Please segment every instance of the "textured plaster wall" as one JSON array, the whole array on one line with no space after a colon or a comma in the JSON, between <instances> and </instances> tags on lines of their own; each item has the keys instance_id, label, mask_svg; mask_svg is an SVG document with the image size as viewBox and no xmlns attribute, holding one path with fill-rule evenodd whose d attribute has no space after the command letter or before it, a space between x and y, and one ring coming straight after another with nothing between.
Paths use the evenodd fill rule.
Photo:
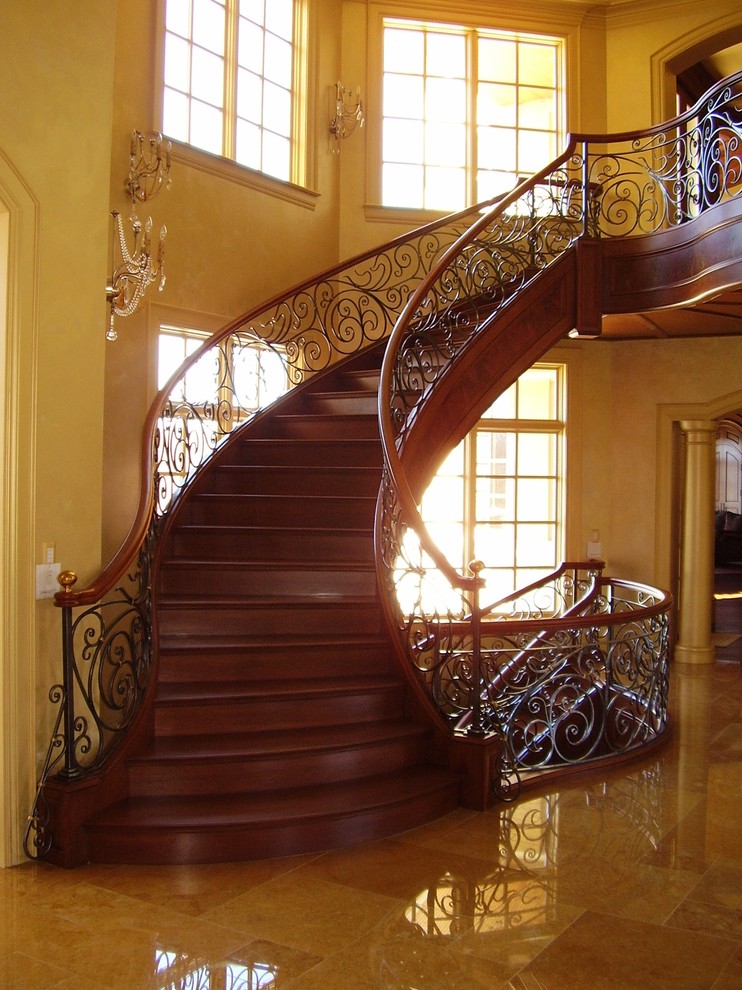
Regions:
<instances>
[{"instance_id":1,"label":"textured plaster wall","mask_svg":"<svg viewBox=\"0 0 742 990\"><path fill-rule=\"evenodd\" d=\"M25 217L34 216L35 257L24 270L10 273L19 279L18 291L32 300L19 327L19 353L24 354L23 385L31 393L29 416L12 439L29 448L29 489L11 495L30 515L32 561L4 561L14 579L23 574L22 594L34 612L30 628L31 644L23 642L23 656L3 657L4 664L21 665L6 682L15 684L15 718L23 721L25 705L32 706L37 727L36 753L45 749L53 713L46 694L60 675L60 614L50 601L34 602L32 563L41 561L42 542L54 542L61 565L77 570L81 584L94 577L100 566L103 385L103 346L110 142L113 84L114 5L96 0L11 0L0 5L0 148L7 165L25 191ZM5 795L6 806L20 805L31 781L16 779L17 794ZM35 769L15 766L10 773L34 775ZM25 650L29 650L32 671L24 665ZM35 700L22 694L35 690Z\"/></svg>"}]
</instances>

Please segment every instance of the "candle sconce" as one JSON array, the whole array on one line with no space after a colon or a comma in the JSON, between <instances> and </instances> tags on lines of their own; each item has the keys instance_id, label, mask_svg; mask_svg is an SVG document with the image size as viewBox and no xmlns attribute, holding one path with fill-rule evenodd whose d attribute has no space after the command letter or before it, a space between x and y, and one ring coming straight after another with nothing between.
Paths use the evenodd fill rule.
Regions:
<instances>
[{"instance_id":1,"label":"candle sconce","mask_svg":"<svg viewBox=\"0 0 742 990\"><path fill-rule=\"evenodd\" d=\"M355 93L344 86L338 81L335 87L335 94L333 110L329 128L334 144L331 150L337 155L340 150L340 141L349 137L357 127L363 127L365 119L362 103L360 99L360 87L356 88Z\"/></svg>"},{"instance_id":2,"label":"candle sconce","mask_svg":"<svg viewBox=\"0 0 742 990\"><path fill-rule=\"evenodd\" d=\"M158 133L144 134L135 130L131 137L129 171L125 185L132 202L132 213L129 219L134 237L133 249L129 250L123 219L118 211L112 211L112 271L106 287L106 298L110 309L106 337L110 341L117 340L115 318L129 316L140 307L150 286L157 281L160 292L165 285L164 256L164 243L167 232L165 225L161 226L156 249L152 244L152 217L142 222L137 214L137 203L150 201L164 187L170 189L171 144ZM117 253L122 259L117 263Z\"/></svg>"}]
</instances>

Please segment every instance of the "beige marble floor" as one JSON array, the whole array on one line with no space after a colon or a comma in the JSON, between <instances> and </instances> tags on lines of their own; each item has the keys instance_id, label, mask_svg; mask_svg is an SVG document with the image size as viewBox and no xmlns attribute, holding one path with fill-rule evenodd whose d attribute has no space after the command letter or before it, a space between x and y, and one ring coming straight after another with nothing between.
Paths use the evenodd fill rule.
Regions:
<instances>
[{"instance_id":1,"label":"beige marble floor","mask_svg":"<svg viewBox=\"0 0 742 990\"><path fill-rule=\"evenodd\" d=\"M460 810L435 823L394 838L338 852L266 862L180 868L85 867L71 872L31 862L0 872L0 986L6 990L139 990L277 990L730 990L742 988L742 669L739 642L719 650L717 663L707 669L674 669L672 683L674 734L664 750L627 767L524 797L517 804L482 814Z\"/></svg>"}]
</instances>

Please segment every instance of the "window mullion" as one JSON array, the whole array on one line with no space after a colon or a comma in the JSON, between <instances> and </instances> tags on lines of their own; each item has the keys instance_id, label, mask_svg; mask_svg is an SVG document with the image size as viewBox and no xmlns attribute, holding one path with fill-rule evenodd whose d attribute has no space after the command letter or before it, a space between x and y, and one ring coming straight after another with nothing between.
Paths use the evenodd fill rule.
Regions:
<instances>
[{"instance_id":1,"label":"window mullion","mask_svg":"<svg viewBox=\"0 0 742 990\"><path fill-rule=\"evenodd\" d=\"M237 55L238 31L238 0L226 0L225 7L225 45L224 80L223 154L225 158L235 159L236 137L236 119L237 83L238 61Z\"/></svg>"},{"instance_id":2,"label":"window mullion","mask_svg":"<svg viewBox=\"0 0 742 990\"><path fill-rule=\"evenodd\" d=\"M465 574L469 563L476 558L476 495L477 481L476 460L477 436L479 432L475 429L465 436L464 447L464 504L463 508L464 544L464 559L462 564Z\"/></svg>"},{"instance_id":3,"label":"window mullion","mask_svg":"<svg viewBox=\"0 0 742 990\"><path fill-rule=\"evenodd\" d=\"M467 121L466 203L477 203L478 144L477 113L478 78L479 78L477 32L472 30L467 32L467 80Z\"/></svg>"},{"instance_id":4,"label":"window mullion","mask_svg":"<svg viewBox=\"0 0 742 990\"><path fill-rule=\"evenodd\" d=\"M307 144L307 122L309 118L310 88L307 84L308 74L307 60L308 8L306 0L293 4L293 35L292 90L293 95L292 106L291 137L292 158L291 165L291 180L303 185L306 181L307 162L309 155Z\"/></svg>"}]
</instances>

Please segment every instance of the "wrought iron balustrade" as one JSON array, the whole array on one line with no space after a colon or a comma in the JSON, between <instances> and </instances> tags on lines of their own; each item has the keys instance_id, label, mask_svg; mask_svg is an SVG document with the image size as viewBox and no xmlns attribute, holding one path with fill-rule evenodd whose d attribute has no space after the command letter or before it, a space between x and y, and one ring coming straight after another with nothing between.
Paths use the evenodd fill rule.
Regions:
<instances>
[{"instance_id":1,"label":"wrought iron balustrade","mask_svg":"<svg viewBox=\"0 0 742 990\"><path fill-rule=\"evenodd\" d=\"M501 776L495 787L504 797L522 772L626 750L657 738L666 725L666 672L670 599L650 588L636 594L632 608L615 596L620 584L605 586L606 616L568 619L558 616L530 627L508 622L495 626L480 606L482 563L466 574L451 563L429 534L404 466L404 457L416 424L433 402L452 365L476 345L524 289L582 239L623 238L657 233L685 223L742 191L742 71L714 87L693 109L662 126L613 136L572 135L564 153L551 166L524 182L476 221L446 253L408 301L386 349L380 385L379 419L386 466L376 514L381 582L412 669L447 725L477 735L493 733L502 739Z\"/></svg>"},{"instance_id":2,"label":"wrought iron balustrade","mask_svg":"<svg viewBox=\"0 0 742 990\"><path fill-rule=\"evenodd\" d=\"M64 572L64 590L55 595L55 604L63 610L63 676L48 694L58 711L23 842L29 856L44 855L51 843L43 797L44 786L50 775L76 781L100 769L132 726L149 687L154 655L150 574L156 545L170 512L184 490L225 440L286 389L298 386L329 366L387 337L410 294L435 265L439 257L489 204L480 205L418 228L380 248L357 257L258 306L213 335L175 373L156 397L145 423L139 504L130 532L114 558L88 587L77 590L74 572ZM211 381L211 394L203 395L205 380Z\"/></svg>"},{"instance_id":3,"label":"wrought iron balustrade","mask_svg":"<svg viewBox=\"0 0 742 990\"><path fill-rule=\"evenodd\" d=\"M468 615L472 641L472 670L491 665L495 650L479 602L481 578L457 571L428 535L404 470L403 453L411 429L452 363L494 324L506 305L582 238L623 237L654 232L689 220L742 190L740 158L742 72L711 90L693 110L663 126L616 136L572 135L564 153L555 162L505 196L422 228L339 266L259 306L215 334L185 362L157 396L145 424L138 509L129 534L114 558L87 587L76 590L72 574L55 600L63 615L64 677L49 693L59 712L26 835L26 850L40 850L48 840L41 811L43 783L54 772L74 780L101 767L132 725L149 687L153 642L150 572L153 552L170 510L199 470L237 427L259 413L254 377L249 386L241 370L255 351L276 356L288 387L294 387L346 357L390 337L381 380L379 415L386 467L379 505L380 558L389 597L405 645L413 625L431 639L433 623L453 623ZM469 689L470 725L486 732L486 718L501 732L514 719L485 692ZM435 569L438 594L448 598L444 609L428 614L414 588L419 574ZM192 398L182 384L199 361L214 366L212 395ZM396 583L412 588L413 610L401 610ZM471 683L481 684L481 674L471 674Z\"/></svg>"}]
</instances>

